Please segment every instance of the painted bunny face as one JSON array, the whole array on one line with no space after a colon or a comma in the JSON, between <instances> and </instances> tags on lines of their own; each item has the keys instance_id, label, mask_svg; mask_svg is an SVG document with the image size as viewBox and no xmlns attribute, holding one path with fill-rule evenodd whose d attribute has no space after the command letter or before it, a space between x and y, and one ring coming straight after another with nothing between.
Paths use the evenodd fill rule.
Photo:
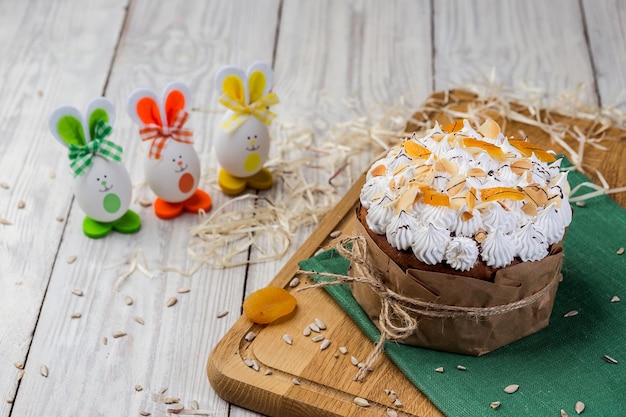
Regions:
<instances>
[{"instance_id":1,"label":"painted bunny face","mask_svg":"<svg viewBox=\"0 0 626 417\"><path fill-rule=\"evenodd\" d=\"M106 98L96 98L88 104L85 118L75 107L65 106L55 109L49 118L49 127L57 139L70 150L71 167L76 175L74 188L77 202L86 215L94 220L105 223L116 221L126 213L132 198L132 185L127 171L121 163L122 148L105 138L110 132L110 126L114 121L115 115L113 105Z\"/></svg>"},{"instance_id":2,"label":"painted bunny face","mask_svg":"<svg viewBox=\"0 0 626 417\"><path fill-rule=\"evenodd\" d=\"M216 87L222 94L220 102L229 109L222 118L215 139L215 148L217 159L224 170L236 177L247 178L259 172L267 160L270 147L270 139L268 127L274 115L267 108L278 102L274 94L270 92L273 79L272 69L266 63L254 63L246 73L240 68L229 66L220 70L216 77Z\"/></svg>"},{"instance_id":3,"label":"painted bunny face","mask_svg":"<svg viewBox=\"0 0 626 417\"><path fill-rule=\"evenodd\" d=\"M140 133L143 141L148 141L149 148L144 163L144 170L148 184L156 195L167 202L176 203L184 201L191 197L198 187L201 170L200 160L193 146L192 135L191 131L183 127L187 117L186 111L189 94L187 86L178 82L168 84L164 91L162 97L158 97L151 89L139 89L132 92L128 97L127 108L130 116L141 128Z\"/></svg>"},{"instance_id":4,"label":"painted bunny face","mask_svg":"<svg viewBox=\"0 0 626 417\"><path fill-rule=\"evenodd\" d=\"M117 162L106 160L101 157L95 157L91 168L86 175L78 177L75 182L75 193L78 204L88 216L95 220L106 223L114 221L121 217L128 209L132 196L132 187L130 178L126 170Z\"/></svg>"},{"instance_id":5,"label":"painted bunny face","mask_svg":"<svg viewBox=\"0 0 626 417\"><path fill-rule=\"evenodd\" d=\"M193 146L171 140L165 146L162 153L161 158L157 160L153 158L147 157L144 162L144 170L147 182L154 193L166 201L171 202L180 202L189 198L198 187L198 183L200 178L200 161L198 155Z\"/></svg>"}]
</instances>

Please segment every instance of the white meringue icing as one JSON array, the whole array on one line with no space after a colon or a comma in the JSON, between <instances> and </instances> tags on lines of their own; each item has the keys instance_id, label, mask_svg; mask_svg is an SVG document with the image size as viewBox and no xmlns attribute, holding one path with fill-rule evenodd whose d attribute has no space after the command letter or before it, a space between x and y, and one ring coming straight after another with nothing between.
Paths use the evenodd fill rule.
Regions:
<instances>
[{"instance_id":1,"label":"white meringue icing","mask_svg":"<svg viewBox=\"0 0 626 417\"><path fill-rule=\"evenodd\" d=\"M424 204L421 213L421 220L424 225L431 224L443 229L448 229L452 227L455 223L456 217L456 211L444 206L435 206Z\"/></svg>"},{"instance_id":2,"label":"white meringue icing","mask_svg":"<svg viewBox=\"0 0 626 417\"><path fill-rule=\"evenodd\" d=\"M425 225L419 225L416 229L416 239L412 246L412 250L418 260L430 265L434 265L440 263L443 259L446 247L450 238L450 234L446 229L442 229L432 224Z\"/></svg>"},{"instance_id":3,"label":"white meringue icing","mask_svg":"<svg viewBox=\"0 0 626 417\"><path fill-rule=\"evenodd\" d=\"M515 243L517 256L524 262L542 260L548 253L548 244L545 237L536 227L534 223L529 223L515 230L513 237Z\"/></svg>"},{"instance_id":4,"label":"white meringue icing","mask_svg":"<svg viewBox=\"0 0 626 417\"><path fill-rule=\"evenodd\" d=\"M377 234L385 234L387 226L391 221L395 213L395 211L391 203L391 199L387 196L384 197L371 205L366 216L366 222L372 231Z\"/></svg>"},{"instance_id":5,"label":"white meringue icing","mask_svg":"<svg viewBox=\"0 0 626 417\"><path fill-rule=\"evenodd\" d=\"M483 227L482 217L480 213L476 208L472 212L472 218L466 221L462 219L463 212L468 211L467 207L464 205L461 210L457 213L455 220L455 224L452 229L456 236L472 237L479 229Z\"/></svg>"},{"instance_id":6,"label":"white meringue icing","mask_svg":"<svg viewBox=\"0 0 626 417\"><path fill-rule=\"evenodd\" d=\"M496 230L487 234L485 239L481 244L481 258L487 265L496 268L501 268L509 265L513 261L515 254L515 244L511 236L507 235L500 230Z\"/></svg>"},{"instance_id":7,"label":"white meringue icing","mask_svg":"<svg viewBox=\"0 0 626 417\"><path fill-rule=\"evenodd\" d=\"M386 229L386 236L391 246L399 250L406 250L410 248L412 244L416 239L416 230L419 225L418 220L413 216L402 210L389 224Z\"/></svg>"},{"instance_id":8,"label":"white meringue icing","mask_svg":"<svg viewBox=\"0 0 626 417\"><path fill-rule=\"evenodd\" d=\"M383 196L388 188L389 178L382 176L377 176L375 177L371 177L364 185L361 190L360 197L360 201L363 206L367 209L369 209L375 196Z\"/></svg>"},{"instance_id":9,"label":"white meringue icing","mask_svg":"<svg viewBox=\"0 0 626 417\"><path fill-rule=\"evenodd\" d=\"M557 212L556 203L553 203L541 210L538 214L535 223L539 230L543 231L549 245L560 242L563 237L566 225L564 224L562 216Z\"/></svg>"},{"instance_id":10,"label":"white meringue icing","mask_svg":"<svg viewBox=\"0 0 626 417\"><path fill-rule=\"evenodd\" d=\"M496 202L491 202L483 213L482 218L483 225L488 232L498 230L505 233L509 233L513 231L517 224L517 219L511 212L504 209L500 203Z\"/></svg>"},{"instance_id":11,"label":"white meringue icing","mask_svg":"<svg viewBox=\"0 0 626 417\"><path fill-rule=\"evenodd\" d=\"M473 239L466 237L453 237L448 243L445 253L445 260L454 269L462 271L468 271L473 267L477 260L479 252L477 244Z\"/></svg>"}]
</instances>

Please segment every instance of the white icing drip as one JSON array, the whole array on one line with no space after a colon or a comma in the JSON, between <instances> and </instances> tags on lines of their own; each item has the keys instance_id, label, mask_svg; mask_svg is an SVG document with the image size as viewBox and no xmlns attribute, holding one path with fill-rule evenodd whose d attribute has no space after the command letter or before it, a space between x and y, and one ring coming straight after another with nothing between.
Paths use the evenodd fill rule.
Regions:
<instances>
[{"instance_id":1,"label":"white icing drip","mask_svg":"<svg viewBox=\"0 0 626 417\"><path fill-rule=\"evenodd\" d=\"M366 216L366 221L370 229L377 234L385 234L386 228L391 221L395 213L391 200L387 195L377 202L371 205Z\"/></svg>"},{"instance_id":2,"label":"white icing drip","mask_svg":"<svg viewBox=\"0 0 626 417\"><path fill-rule=\"evenodd\" d=\"M510 264L514 258L515 254L515 244L511 236L505 234L498 230L488 233L485 239L481 244L481 256L483 260L488 266L496 268L501 268Z\"/></svg>"},{"instance_id":3,"label":"white icing drip","mask_svg":"<svg viewBox=\"0 0 626 417\"><path fill-rule=\"evenodd\" d=\"M561 216L556 209L556 202L542 209L539 213L535 222L538 229L543 232L549 245L559 242L562 238L565 230L565 225Z\"/></svg>"},{"instance_id":4,"label":"white icing drip","mask_svg":"<svg viewBox=\"0 0 626 417\"><path fill-rule=\"evenodd\" d=\"M412 244L416 239L416 229L418 228L419 224L418 220L413 216L402 210L389 224L386 229L386 236L391 246L399 250L406 250L410 248Z\"/></svg>"},{"instance_id":5,"label":"white icing drip","mask_svg":"<svg viewBox=\"0 0 626 417\"><path fill-rule=\"evenodd\" d=\"M421 220L424 225L432 224L440 228L449 229L455 224L456 211L444 206L434 206L426 204L422 204L420 214Z\"/></svg>"},{"instance_id":6,"label":"white icing drip","mask_svg":"<svg viewBox=\"0 0 626 417\"><path fill-rule=\"evenodd\" d=\"M548 253L548 244L544 236L536 227L534 223L528 223L515 231L513 238L515 242L517 255L523 262L542 260Z\"/></svg>"},{"instance_id":7,"label":"white icing drip","mask_svg":"<svg viewBox=\"0 0 626 417\"><path fill-rule=\"evenodd\" d=\"M497 202L491 202L487 207L482 216L482 222L488 232L498 230L504 233L509 233L513 231L518 223L515 215L509 211L507 211Z\"/></svg>"},{"instance_id":8,"label":"white icing drip","mask_svg":"<svg viewBox=\"0 0 626 417\"><path fill-rule=\"evenodd\" d=\"M467 221L464 221L461 214L469 209L464 205L461 210L457 213L454 226L452 230L455 232L456 236L472 237L479 229L483 227L483 224L480 212L476 208L472 212L473 217Z\"/></svg>"},{"instance_id":9,"label":"white icing drip","mask_svg":"<svg viewBox=\"0 0 626 417\"><path fill-rule=\"evenodd\" d=\"M361 190L360 197L360 201L363 206L367 209L369 209L372 203L373 198L377 195L383 195L388 189L389 178L382 176L375 177L371 177L365 184Z\"/></svg>"},{"instance_id":10,"label":"white icing drip","mask_svg":"<svg viewBox=\"0 0 626 417\"><path fill-rule=\"evenodd\" d=\"M475 241L473 239L466 237L455 237L450 240L446 248L445 255L446 262L453 268L457 270L464 271L470 270L474 265L478 257L479 251Z\"/></svg>"},{"instance_id":11,"label":"white icing drip","mask_svg":"<svg viewBox=\"0 0 626 417\"><path fill-rule=\"evenodd\" d=\"M413 252L418 260L430 265L434 265L441 262L443 258L447 244L450 239L450 235L448 231L437 227L432 224L428 224L427 226L419 225L416 230L416 239L412 246Z\"/></svg>"}]
</instances>

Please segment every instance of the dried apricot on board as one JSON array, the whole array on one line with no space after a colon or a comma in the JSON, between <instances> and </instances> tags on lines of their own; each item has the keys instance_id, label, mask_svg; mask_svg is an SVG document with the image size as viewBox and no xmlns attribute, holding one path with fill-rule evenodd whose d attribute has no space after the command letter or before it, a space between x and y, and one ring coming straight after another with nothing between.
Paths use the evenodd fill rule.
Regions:
<instances>
[{"instance_id":1,"label":"dried apricot on board","mask_svg":"<svg viewBox=\"0 0 626 417\"><path fill-rule=\"evenodd\" d=\"M296 299L287 291L284 288L268 286L252 293L244 300L243 307L245 313L248 318L255 323L260 324L267 324L272 322L291 313L296 308Z\"/></svg>"}]
</instances>

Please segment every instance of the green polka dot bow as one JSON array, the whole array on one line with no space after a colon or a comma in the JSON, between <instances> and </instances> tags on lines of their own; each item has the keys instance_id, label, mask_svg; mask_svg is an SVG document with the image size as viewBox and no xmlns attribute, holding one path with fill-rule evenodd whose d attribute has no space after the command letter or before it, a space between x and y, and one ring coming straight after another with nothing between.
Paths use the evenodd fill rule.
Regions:
<instances>
[{"instance_id":1,"label":"green polka dot bow","mask_svg":"<svg viewBox=\"0 0 626 417\"><path fill-rule=\"evenodd\" d=\"M72 143L69 147L69 159L72 161L70 167L76 176L84 175L88 169L92 166L94 156L100 156L106 159L121 162L121 159L123 151L122 147L106 139L104 139L112 133L112 128L105 120L99 120L96 125L94 131L94 138L84 146L79 146Z\"/></svg>"}]
</instances>

